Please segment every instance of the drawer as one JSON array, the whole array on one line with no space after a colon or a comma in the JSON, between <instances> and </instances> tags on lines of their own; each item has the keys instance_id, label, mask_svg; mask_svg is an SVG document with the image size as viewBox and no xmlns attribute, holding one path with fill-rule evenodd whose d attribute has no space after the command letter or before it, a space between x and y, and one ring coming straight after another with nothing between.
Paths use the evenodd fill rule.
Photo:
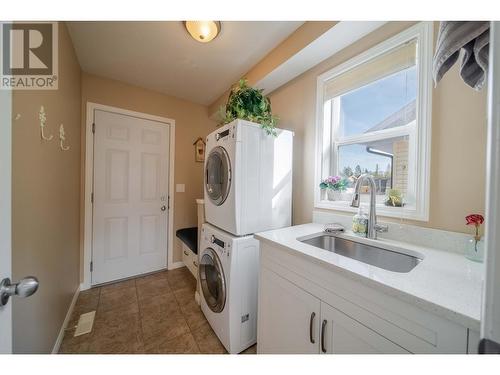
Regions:
<instances>
[{"instance_id":1,"label":"drawer","mask_svg":"<svg viewBox=\"0 0 500 375\"><path fill-rule=\"evenodd\" d=\"M183 244L182 247L182 251L183 253L182 258L183 262L196 279L198 278L198 262L197 255L192 252L187 246Z\"/></svg>"}]
</instances>

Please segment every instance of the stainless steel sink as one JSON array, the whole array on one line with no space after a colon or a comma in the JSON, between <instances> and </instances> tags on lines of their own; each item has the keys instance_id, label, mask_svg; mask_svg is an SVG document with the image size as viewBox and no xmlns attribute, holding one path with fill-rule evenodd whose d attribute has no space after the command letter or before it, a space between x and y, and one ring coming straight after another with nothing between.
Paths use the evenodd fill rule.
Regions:
<instances>
[{"instance_id":1,"label":"stainless steel sink","mask_svg":"<svg viewBox=\"0 0 500 375\"><path fill-rule=\"evenodd\" d=\"M299 239L299 241L352 259L394 272L406 273L412 270L422 259L416 256L406 254L364 244L334 236L333 234L323 234L323 233L312 237L308 237L303 239Z\"/></svg>"}]
</instances>

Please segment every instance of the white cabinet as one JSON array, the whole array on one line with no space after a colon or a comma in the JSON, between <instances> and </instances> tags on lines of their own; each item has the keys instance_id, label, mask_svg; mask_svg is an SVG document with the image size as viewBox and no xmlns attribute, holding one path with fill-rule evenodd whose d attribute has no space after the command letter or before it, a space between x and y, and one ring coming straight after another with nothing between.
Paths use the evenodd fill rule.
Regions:
<instances>
[{"instance_id":1,"label":"white cabinet","mask_svg":"<svg viewBox=\"0 0 500 375\"><path fill-rule=\"evenodd\" d=\"M283 278L263 267L261 274L260 303L258 321L258 349L259 353L279 354L284 353L310 354L319 352L319 338L320 300Z\"/></svg>"},{"instance_id":2,"label":"white cabinet","mask_svg":"<svg viewBox=\"0 0 500 375\"><path fill-rule=\"evenodd\" d=\"M281 247L273 246L261 241L259 292L258 339L257 349L259 353L389 353L393 354L400 353L444 354L453 353L465 354L475 344L471 342L469 330L465 327L419 306L394 297L360 281L349 278L302 257L292 255Z\"/></svg>"},{"instance_id":3,"label":"white cabinet","mask_svg":"<svg viewBox=\"0 0 500 375\"><path fill-rule=\"evenodd\" d=\"M409 353L392 342L327 304L270 270L264 267L261 271L261 291L258 323L258 353L275 354L316 354L320 353L343 354L400 353Z\"/></svg>"},{"instance_id":4,"label":"white cabinet","mask_svg":"<svg viewBox=\"0 0 500 375\"><path fill-rule=\"evenodd\" d=\"M409 352L372 330L325 303L321 303L321 322L320 345L321 353L330 354L394 354L399 353L404 354L408 354Z\"/></svg>"}]
</instances>

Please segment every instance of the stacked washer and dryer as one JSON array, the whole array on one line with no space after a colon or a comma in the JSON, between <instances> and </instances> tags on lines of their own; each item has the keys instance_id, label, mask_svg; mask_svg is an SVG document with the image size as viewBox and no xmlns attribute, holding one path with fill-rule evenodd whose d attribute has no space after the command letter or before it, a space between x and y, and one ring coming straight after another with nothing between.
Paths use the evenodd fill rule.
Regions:
<instances>
[{"instance_id":1,"label":"stacked washer and dryer","mask_svg":"<svg viewBox=\"0 0 500 375\"><path fill-rule=\"evenodd\" d=\"M229 353L238 353L256 343L259 257L259 242L253 237L253 233L284 227L291 225L293 135L291 131L277 129L277 136L268 135L258 124L242 120L236 120L219 128L207 137L206 142L205 177L205 190L204 194L206 222L202 227L200 249L199 277L201 288L201 308L214 331Z\"/></svg>"}]
</instances>

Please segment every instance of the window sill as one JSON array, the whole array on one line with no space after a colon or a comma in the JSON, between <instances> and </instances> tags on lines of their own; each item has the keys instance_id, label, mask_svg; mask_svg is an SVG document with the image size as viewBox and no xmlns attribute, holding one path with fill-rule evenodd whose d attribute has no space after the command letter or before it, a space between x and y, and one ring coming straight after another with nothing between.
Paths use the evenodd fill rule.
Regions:
<instances>
[{"instance_id":1,"label":"window sill","mask_svg":"<svg viewBox=\"0 0 500 375\"><path fill-rule=\"evenodd\" d=\"M377 216L389 217L394 218L398 218L421 221L428 221L428 212L419 212L415 206L397 207L388 207L377 203L376 208ZM314 208L347 212L355 214L359 209L350 206L350 202L344 201L337 201L321 200L315 203ZM369 210L369 204L362 203L363 209L367 214Z\"/></svg>"}]
</instances>

